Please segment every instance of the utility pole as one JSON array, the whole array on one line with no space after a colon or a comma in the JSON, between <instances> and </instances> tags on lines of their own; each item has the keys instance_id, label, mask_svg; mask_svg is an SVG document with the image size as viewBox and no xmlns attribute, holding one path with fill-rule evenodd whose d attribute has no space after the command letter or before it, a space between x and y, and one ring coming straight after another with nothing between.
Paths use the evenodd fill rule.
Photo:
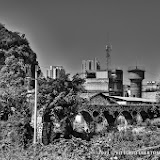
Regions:
<instances>
[{"instance_id":1,"label":"utility pole","mask_svg":"<svg viewBox=\"0 0 160 160\"><path fill-rule=\"evenodd\" d=\"M33 144L36 144L37 140L37 81L38 75L37 77L38 66L39 65L35 64L35 98L34 111L34 131Z\"/></svg>"}]
</instances>

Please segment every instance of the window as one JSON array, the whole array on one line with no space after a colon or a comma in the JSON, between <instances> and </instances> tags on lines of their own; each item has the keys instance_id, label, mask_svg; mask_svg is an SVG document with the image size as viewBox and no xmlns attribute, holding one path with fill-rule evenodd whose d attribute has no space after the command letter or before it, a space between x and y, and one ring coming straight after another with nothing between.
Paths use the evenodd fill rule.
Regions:
<instances>
[{"instance_id":1,"label":"window","mask_svg":"<svg viewBox=\"0 0 160 160\"><path fill-rule=\"evenodd\" d=\"M92 68L91 69L92 65L90 60L89 63L89 70L93 69Z\"/></svg>"},{"instance_id":2,"label":"window","mask_svg":"<svg viewBox=\"0 0 160 160\"><path fill-rule=\"evenodd\" d=\"M119 83L117 83L117 89L119 89L119 91L122 87L120 86L123 86Z\"/></svg>"}]
</instances>

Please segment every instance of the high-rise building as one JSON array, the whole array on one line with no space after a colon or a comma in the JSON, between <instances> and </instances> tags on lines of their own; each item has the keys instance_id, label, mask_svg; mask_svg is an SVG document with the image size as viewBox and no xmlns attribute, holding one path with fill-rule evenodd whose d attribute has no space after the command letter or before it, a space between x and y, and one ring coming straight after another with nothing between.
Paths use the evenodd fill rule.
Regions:
<instances>
[{"instance_id":1,"label":"high-rise building","mask_svg":"<svg viewBox=\"0 0 160 160\"><path fill-rule=\"evenodd\" d=\"M85 73L90 72L95 72L100 70L100 64L98 60L97 59L96 57L94 60L83 60L82 63L81 74L82 72L82 78L84 78L88 75Z\"/></svg>"},{"instance_id":2,"label":"high-rise building","mask_svg":"<svg viewBox=\"0 0 160 160\"><path fill-rule=\"evenodd\" d=\"M65 71L63 67L61 66L50 66L49 70L48 68L46 72L46 77L48 77L54 79L58 78L61 76L59 75L64 75L65 73Z\"/></svg>"},{"instance_id":3,"label":"high-rise building","mask_svg":"<svg viewBox=\"0 0 160 160\"><path fill-rule=\"evenodd\" d=\"M95 71L100 70L100 65L99 61L95 58L94 60L83 60L82 63L82 73L85 73L87 71Z\"/></svg>"}]
</instances>

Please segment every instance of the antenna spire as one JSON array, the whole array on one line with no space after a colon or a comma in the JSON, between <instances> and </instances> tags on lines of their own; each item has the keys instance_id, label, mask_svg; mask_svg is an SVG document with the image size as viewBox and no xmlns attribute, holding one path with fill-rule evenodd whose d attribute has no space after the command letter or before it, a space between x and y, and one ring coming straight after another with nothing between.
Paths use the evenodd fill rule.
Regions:
<instances>
[{"instance_id":1,"label":"antenna spire","mask_svg":"<svg viewBox=\"0 0 160 160\"><path fill-rule=\"evenodd\" d=\"M109 32L107 32L107 44L111 43L108 41L110 41L109 36Z\"/></svg>"},{"instance_id":2,"label":"antenna spire","mask_svg":"<svg viewBox=\"0 0 160 160\"><path fill-rule=\"evenodd\" d=\"M109 38L109 32L107 32L107 39L106 52L106 70L109 71L110 70L111 60L110 52L112 51L112 46L110 45Z\"/></svg>"}]
</instances>

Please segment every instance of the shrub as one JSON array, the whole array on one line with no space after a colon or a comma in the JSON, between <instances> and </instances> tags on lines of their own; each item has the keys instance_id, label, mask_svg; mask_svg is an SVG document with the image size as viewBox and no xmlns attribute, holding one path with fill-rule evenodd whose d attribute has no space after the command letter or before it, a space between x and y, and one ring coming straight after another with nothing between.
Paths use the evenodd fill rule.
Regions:
<instances>
[{"instance_id":1,"label":"shrub","mask_svg":"<svg viewBox=\"0 0 160 160\"><path fill-rule=\"evenodd\" d=\"M160 126L160 118L156 118L152 120L151 121L151 125L154 126Z\"/></svg>"},{"instance_id":2,"label":"shrub","mask_svg":"<svg viewBox=\"0 0 160 160\"><path fill-rule=\"evenodd\" d=\"M147 118L145 121L146 126L151 126L151 120Z\"/></svg>"},{"instance_id":3,"label":"shrub","mask_svg":"<svg viewBox=\"0 0 160 160\"><path fill-rule=\"evenodd\" d=\"M36 146L31 145L30 147L24 150L24 149L19 146L16 146L8 148L8 152L2 152L2 150L0 150L0 157L4 158L4 160L7 159L16 159L31 160L36 159L43 160L41 159L56 160L91 160L95 159L98 160L102 160L109 159L107 160L115 159L119 159L126 160L133 159L135 160L139 158L144 159L151 159L155 158L155 155L135 155L119 154L121 150L128 151L135 151L143 147L155 146L156 145L160 144L160 140L159 139L160 133L156 132L147 132L142 135L136 135L136 136L133 142L131 137L131 139L125 136L132 137L131 132L130 130L122 134L118 132L111 132L102 137L98 136L97 136L93 138L89 142L78 138L67 139L60 139L47 146L42 146L41 144L37 144ZM121 139L121 141L118 140Z\"/></svg>"}]
</instances>

